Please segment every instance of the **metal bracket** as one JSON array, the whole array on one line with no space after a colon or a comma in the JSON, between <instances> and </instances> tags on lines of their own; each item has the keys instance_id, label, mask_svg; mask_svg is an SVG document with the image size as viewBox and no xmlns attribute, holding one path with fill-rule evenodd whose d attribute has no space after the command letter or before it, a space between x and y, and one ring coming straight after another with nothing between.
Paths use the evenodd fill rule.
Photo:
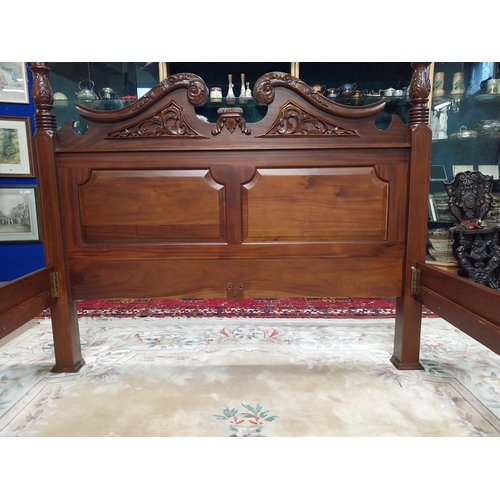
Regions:
<instances>
[{"instance_id":1,"label":"metal bracket","mask_svg":"<svg viewBox=\"0 0 500 500\"><path fill-rule=\"evenodd\" d=\"M235 283L230 282L226 283L226 290L227 298L230 299L234 299L239 300L244 298L244 283L242 282Z\"/></svg>"},{"instance_id":2,"label":"metal bracket","mask_svg":"<svg viewBox=\"0 0 500 500\"><path fill-rule=\"evenodd\" d=\"M49 275L50 283L50 289L52 298L60 298L61 296L59 278L59 274L56 270L55 272L51 272Z\"/></svg>"},{"instance_id":3,"label":"metal bracket","mask_svg":"<svg viewBox=\"0 0 500 500\"><path fill-rule=\"evenodd\" d=\"M415 295L419 293L420 289L420 270L414 267L411 267L411 276L410 293L411 295Z\"/></svg>"}]
</instances>

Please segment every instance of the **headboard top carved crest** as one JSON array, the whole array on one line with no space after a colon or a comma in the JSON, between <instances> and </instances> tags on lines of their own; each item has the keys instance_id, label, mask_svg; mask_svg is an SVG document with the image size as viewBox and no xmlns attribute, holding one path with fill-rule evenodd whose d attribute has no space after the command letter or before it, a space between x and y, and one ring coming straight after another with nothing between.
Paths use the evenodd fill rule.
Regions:
<instances>
[{"instance_id":1,"label":"headboard top carved crest","mask_svg":"<svg viewBox=\"0 0 500 500\"><path fill-rule=\"evenodd\" d=\"M207 85L201 77L192 73L182 73L170 76L158 84L136 102L126 107L114 110L93 110L77 102L76 107L79 114L89 124L84 138L74 132L71 121L66 122L57 133L60 150L79 148L105 150L112 147L109 141L134 139L119 147L136 148L135 141L141 141L141 148L196 149L214 148L209 142L216 141L219 148L254 148L257 141L266 141L262 147L276 149L300 148L304 146L304 140L317 142L317 148L342 148L348 145L356 147L385 147L399 143L401 147L408 147L408 127L394 114L388 130L379 130L374 122L387 105L385 99L365 106L349 106L333 101L314 91L312 87L298 78L284 72L273 72L263 75L256 83L252 92L257 106L267 106L267 113L262 120L250 124L246 122L244 110L236 106L220 110L215 125L199 119L199 107L204 105L209 97ZM37 129L57 130L55 119L51 112L53 97L48 77L49 68L43 63L33 63L31 67L34 74L33 94L37 110L35 118ZM410 121L420 120L426 114L422 107L420 93L425 94L425 71L421 76L417 67L413 76L412 91L413 107L410 111ZM152 143L150 138L160 138L169 141L168 145ZM324 141L323 138L339 137L339 141ZM148 143L142 144L143 138Z\"/></svg>"}]
</instances>

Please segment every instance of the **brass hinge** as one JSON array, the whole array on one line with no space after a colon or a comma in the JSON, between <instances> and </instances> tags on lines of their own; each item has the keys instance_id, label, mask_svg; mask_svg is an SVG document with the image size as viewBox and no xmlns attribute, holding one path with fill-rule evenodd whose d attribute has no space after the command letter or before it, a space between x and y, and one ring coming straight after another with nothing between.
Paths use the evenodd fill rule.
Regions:
<instances>
[{"instance_id":1,"label":"brass hinge","mask_svg":"<svg viewBox=\"0 0 500 500\"><path fill-rule=\"evenodd\" d=\"M56 271L50 273L50 289L52 298L60 298L61 294L60 289L59 277L59 273Z\"/></svg>"},{"instance_id":2,"label":"brass hinge","mask_svg":"<svg viewBox=\"0 0 500 500\"><path fill-rule=\"evenodd\" d=\"M411 295L416 295L420 290L420 270L414 267L411 267L411 278L410 291Z\"/></svg>"}]
</instances>

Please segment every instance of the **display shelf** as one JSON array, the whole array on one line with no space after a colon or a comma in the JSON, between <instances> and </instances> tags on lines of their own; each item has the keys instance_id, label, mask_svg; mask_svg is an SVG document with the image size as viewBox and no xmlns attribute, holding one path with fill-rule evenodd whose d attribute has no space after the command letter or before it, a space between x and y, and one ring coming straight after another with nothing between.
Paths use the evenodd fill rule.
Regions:
<instances>
[{"instance_id":1,"label":"display shelf","mask_svg":"<svg viewBox=\"0 0 500 500\"><path fill-rule=\"evenodd\" d=\"M196 108L196 112L211 122L217 122L217 108L227 106L241 106L244 110L245 120L250 123L258 121L266 115L266 108L255 103L253 99L239 100L243 74L244 82L249 84L252 91L256 81L264 74L271 72L282 72L289 73L312 86L319 81L325 90L331 87L341 87L346 81L350 81L365 94L371 93L383 94L382 89L393 88L402 90L408 88L413 71L409 63L345 63L233 62L216 63L206 62L134 63L118 63L81 62L77 63L47 63L51 67L50 80L55 95L54 110L59 128L68 119L79 121L75 107L76 103L87 104L94 109L115 109L126 106L142 95L160 81L160 66L165 64L166 72L162 77L183 72L197 74L204 80L208 88L217 87L221 88L223 98L222 102L216 103L209 100L202 106ZM391 124L390 114L397 114L406 124L408 115L409 103L406 96L385 97L386 109L376 125L380 128L386 128ZM341 104L353 106L362 106L371 104L380 100L383 95L364 95L360 98L341 96L331 99ZM91 99L83 100L77 97L82 88L99 96L101 90L110 89L121 99ZM225 101L229 87L229 74L234 85L233 90L236 97L233 102ZM64 99L58 100L61 95Z\"/></svg>"},{"instance_id":2,"label":"display shelf","mask_svg":"<svg viewBox=\"0 0 500 500\"><path fill-rule=\"evenodd\" d=\"M210 98L201 106L196 106L195 109L196 113L201 117L211 123L216 123L218 116L218 109L229 107L240 107L243 111L243 115L247 123L252 123L257 122L264 118L267 112L267 106L258 103L252 98L224 98L214 99Z\"/></svg>"},{"instance_id":3,"label":"display shelf","mask_svg":"<svg viewBox=\"0 0 500 500\"><path fill-rule=\"evenodd\" d=\"M484 222L488 227L500 227L499 203L500 183L499 176L500 130L495 128L495 120L500 126L500 94L485 94L487 80L482 80L484 72L478 77L478 70L491 69L490 77L497 78L499 64L481 63L435 63L434 68L434 93L444 75L444 84L440 91L445 95L432 96L432 109L430 126L433 134L432 149L432 165L442 166L446 179L430 179L430 194L436 209L436 219L429 218L428 229L429 236L428 255L429 262L437 261L441 264L448 264L452 259L452 236L448 231L459 223L450 213L448 205L448 197L444 182L453 179L458 172L471 171L480 171L484 174L493 176L491 209ZM459 94L453 93L453 85L458 81L463 81L463 92ZM473 131L473 137L460 137L455 135L461 130Z\"/></svg>"}]
</instances>

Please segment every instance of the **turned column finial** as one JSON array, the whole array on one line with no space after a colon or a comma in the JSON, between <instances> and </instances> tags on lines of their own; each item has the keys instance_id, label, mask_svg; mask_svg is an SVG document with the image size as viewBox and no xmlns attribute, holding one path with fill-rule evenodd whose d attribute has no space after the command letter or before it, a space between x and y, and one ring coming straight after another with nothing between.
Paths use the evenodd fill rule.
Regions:
<instances>
[{"instance_id":1,"label":"turned column finial","mask_svg":"<svg viewBox=\"0 0 500 500\"><path fill-rule=\"evenodd\" d=\"M36 110L34 118L36 130L57 130L56 116L51 113L53 106L53 93L48 76L50 69L46 63L34 62L30 64L30 69L33 74L33 80L32 95Z\"/></svg>"},{"instance_id":2,"label":"turned column finial","mask_svg":"<svg viewBox=\"0 0 500 500\"><path fill-rule=\"evenodd\" d=\"M409 125L413 125L422 123L427 124L429 120L429 110L427 103L431 88L428 70L430 63L422 62L414 62L410 64L414 71L410 85L409 94L411 106L409 113Z\"/></svg>"}]
</instances>

